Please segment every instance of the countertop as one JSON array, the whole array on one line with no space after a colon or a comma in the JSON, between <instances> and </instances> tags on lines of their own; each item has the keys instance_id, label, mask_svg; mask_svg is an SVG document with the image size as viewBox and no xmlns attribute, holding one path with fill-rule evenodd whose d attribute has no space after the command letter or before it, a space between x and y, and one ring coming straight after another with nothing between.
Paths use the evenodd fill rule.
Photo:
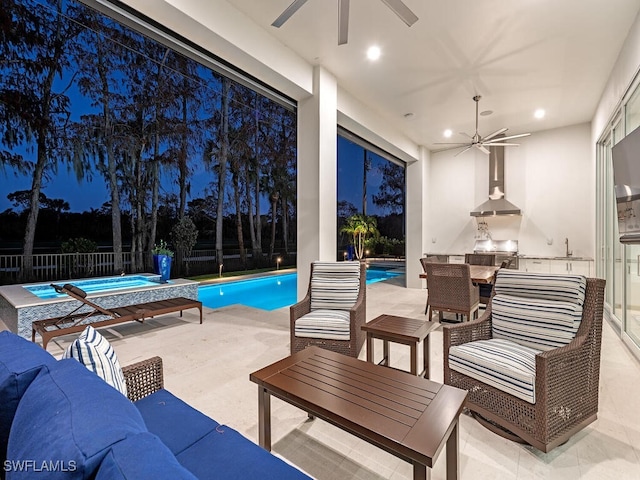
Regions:
<instances>
[{"instance_id":1,"label":"countertop","mask_svg":"<svg viewBox=\"0 0 640 480\"><path fill-rule=\"evenodd\" d=\"M551 260L559 260L568 261L572 260L579 261L594 261L594 259L590 257L574 256L549 256L537 255L519 254L516 256L520 259L528 259ZM464 257L465 253L434 253L431 252L424 255L427 256L460 256Z\"/></svg>"},{"instance_id":2,"label":"countertop","mask_svg":"<svg viewBox=\"0 0 640 480\"><path fill-rule=\"evenodd\" d=\"M578 261L593 261L594 259L589 257L571 256L552 256L530 255L517 255L521 259L530 259L553 260L558 260L569 261L573 260Z\"/></svg>"}]
</instances>

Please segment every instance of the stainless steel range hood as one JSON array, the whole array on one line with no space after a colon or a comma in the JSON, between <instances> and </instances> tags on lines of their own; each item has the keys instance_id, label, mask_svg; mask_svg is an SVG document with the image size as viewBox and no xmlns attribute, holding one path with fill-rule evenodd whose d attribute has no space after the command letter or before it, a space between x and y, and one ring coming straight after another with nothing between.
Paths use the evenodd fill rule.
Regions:
<instances>
[{"instance_id":1,"label":"stainless steel range hood","mask_svg":"<svg viewBox=\"0 0 640 480\"><path fill-rule=\"evenodd\" d=\"M476 217L481 217L503 215L521 215L521 210L510 202L505 198L504 177L504 147L490 147L489 162L489 199L475 208L469 215Z\"/></svg>"}]
</instances>

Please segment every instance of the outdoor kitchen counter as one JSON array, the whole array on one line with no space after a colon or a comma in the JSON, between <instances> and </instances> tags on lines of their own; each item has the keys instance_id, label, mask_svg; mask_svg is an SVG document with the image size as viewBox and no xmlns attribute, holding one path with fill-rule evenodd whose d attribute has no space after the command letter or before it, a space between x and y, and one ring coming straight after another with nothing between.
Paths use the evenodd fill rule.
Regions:
<instances>
[{"instance_id":1,"label":"outdoor kitchen counter","mask_svg":"<svg viewBox=\"0 0 640 480\"><path fill-rule=\"evenodd\" d=\"M521 259L536 259L553 260L572 261L570 260L579 261L594 261L594 259L590 257L573 256L554 256L532 255L520 254L517 256Z\"/></svg>"}]
</instances>

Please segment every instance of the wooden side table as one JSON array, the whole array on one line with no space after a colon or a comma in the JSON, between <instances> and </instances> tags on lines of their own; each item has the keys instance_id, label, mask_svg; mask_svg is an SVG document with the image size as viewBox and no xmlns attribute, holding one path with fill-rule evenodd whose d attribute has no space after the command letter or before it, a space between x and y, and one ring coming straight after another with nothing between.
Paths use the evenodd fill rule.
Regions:
<instances>
[{"instance_id":1,"label":"wooden side table","mask_svg":"<svg viewBox=\"0 0 640 480\"><path fill-rule=\"evenodd\" d=\"M384 314L367 323L361 327L366 333L367 362L374 363L374 339L383 339L383 358L379 365L390 366L389 341L410 346L411 363L410 370L411 374L429 378L429 353L430 349L429 334L439 326L439 322L425 321L417 319ZM417 345L423 340L423 371L418 375Z\"/></svg>"}]
</instances>

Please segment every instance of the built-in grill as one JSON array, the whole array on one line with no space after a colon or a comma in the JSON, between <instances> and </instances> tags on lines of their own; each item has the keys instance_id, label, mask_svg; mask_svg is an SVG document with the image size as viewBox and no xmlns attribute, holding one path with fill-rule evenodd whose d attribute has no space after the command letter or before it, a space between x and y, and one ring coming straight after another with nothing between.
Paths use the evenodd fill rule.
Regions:
<instances>
[{"instance_id":1,"label":"built-in grill","mask_svg":"<svg viewBox=\"0 0 640 480\"><path fill-rule=\"evenodd\" d=\"M512 260L508 268L513 269L518 269L518 240L476 240L474 248L474 253L491 253L495 254L495 265L500 266L504 260Z\"/></svg>"}]
</instances>

